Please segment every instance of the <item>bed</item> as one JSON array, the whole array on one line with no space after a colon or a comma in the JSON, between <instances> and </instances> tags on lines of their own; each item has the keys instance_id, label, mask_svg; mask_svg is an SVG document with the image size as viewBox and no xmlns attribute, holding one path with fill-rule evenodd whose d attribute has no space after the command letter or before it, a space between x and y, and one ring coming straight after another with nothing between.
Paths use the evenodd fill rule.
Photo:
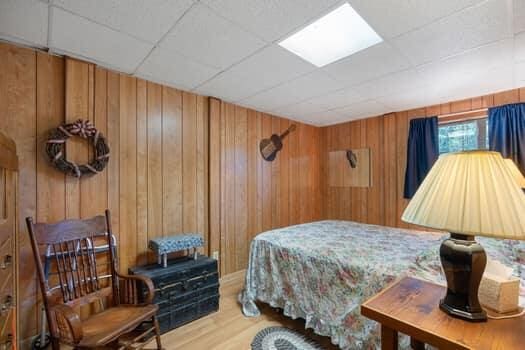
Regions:
<instances>
[{"instance_id":1,"label":"bed","mask_svg":"<svg viewBox=\"0 0 525 350\"><path fill-rule=\"evenodd\" d=\"M264 302L274 307L283 309L284 314L292 318L305 318L307 328L312 328L317 334L331 337L331 341L342 349L365 349L379 347L379 325L359 315L361 303L398 278L409 275L444 284L439 257L439 245L446 236L442 233L433 233L371 225L347 221L334 221L330 220L292 226L262 233L255 237L251 244L249 261L244 289L238 297L245 315L254 317L260 315L255 301ZM517 241L478 238L490 257L514 267L516 275L521 276L522 283L521 294L525 297L525 244Z\"/></svg>"}]
</instances>

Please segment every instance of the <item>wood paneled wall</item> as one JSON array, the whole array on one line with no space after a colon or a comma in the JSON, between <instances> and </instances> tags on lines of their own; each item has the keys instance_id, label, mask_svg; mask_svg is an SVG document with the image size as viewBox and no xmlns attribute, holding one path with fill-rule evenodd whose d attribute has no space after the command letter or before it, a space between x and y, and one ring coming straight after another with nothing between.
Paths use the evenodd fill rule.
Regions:
<instances>
[{"instance_id":1,"label":"wood paneled wall","mask_svg":"<svg viewBox=\"0 0 525 350\"><path fill-rule=\"evenodd\" d=\"M202 232L206 239L205 253L208 243L208 98L166 87L109 71L90 64L0 43L0 129L16 141L20 160L20 272L21 337L27 338L37 333L39 322L37 300L39 291L35 282L34 266L24 220L25 216L31 216L40 222L52 222L69 218L83 218L103 213L106 207L112 211L113 229L118 236L120 267L124 272L130 266L148 261L147 244L149 238L188 231ZM107 167L101 174L80 180L65 176L50 166L44 151L46 138L50 130L67 121L73 121L79 118L88 119L108 138L111 157ZM88 161L92 151L85 141L73 139L67 142L68 158L80 162Z\"/></svg>"},{"instance_id":2,"label":"wood paneled wall","mask_svg":"<svg viewBox=\"0 0 525 350\"><path fill-rule=\"evenodd\" d=\"M350 219L365 222L405 227L399 218L406 204L402 194L406 155L406 143L409 120L415 117L461 111L525 100L525 89L517 90L415 110L401 112L323 128L297 123L298 128L285 140L283 149L274 162L264 162L259 153L258 142L274 133L280 134L292 121L112 72L90 64L0 43L0 129L16 141L20 160L19 189L21 336L26 339L39 331L38 291L24 218L29 215L41 222L51 222L69 218L82 218L102 213L105 208L111 209L114 229L118 236L121 269L148 261L147 242L149 238L187 231L203 232L206 239L205 253L219 251L222 275L246 268L250 242L253 236L268 229L327 218ZM44 149L48 131L66 121L73 121L78 118L89 119L107 136L111 149L111 159L104 172L81 181L65 176L48 165ZM326 163L329 150L371 147L372 188L328 188ZM84 141L72 140L67 144L68 158L84 163L93 152Z\"/></svg>"},{"instance_id":3,"label":"wood paneled wall","mask_svg":"<svg viewBox=\"0 0 525 350\"><path fill-rule=\"evenodd\" d=\"M413 227L401 221L401 216L408 202L403 197L404 178L406 165L406 157L409 122L414 118L470 111L483 108L518 102L525 102L525 88L521 88L479 97L411 110L392 113L381 116L339 124L322 128L320 133L321 161L321 169L322 217L328 219L342 219L398 227ZM371 187L366 188L328 187L328 151L368 147L371 151Z\"/></svg>"},{"instance_id":4,"label":"wood paneled wall","mask_svg":"<svg viewBox=\"0 0 525 350\"><path fill-rule=\"evenodd\" d=\"M319 128L296 122L297 130L289 135L284 142L284 147L273 162L267 162L259 155L259 141L273 134L280 134L290 126L291 121L219 101L210 99L210 252L221 251L221 273L226 274L246 268L251 239L258 233L271 229L320 219L319 162Z\"/></svg>"}]
</instances>

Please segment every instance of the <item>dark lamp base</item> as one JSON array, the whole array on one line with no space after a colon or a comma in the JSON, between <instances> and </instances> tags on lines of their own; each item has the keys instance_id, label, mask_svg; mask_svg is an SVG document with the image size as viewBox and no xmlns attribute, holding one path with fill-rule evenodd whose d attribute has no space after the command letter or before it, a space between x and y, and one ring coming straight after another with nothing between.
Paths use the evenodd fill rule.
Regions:
<instances>
[{"instance_id":1,"label":"dark lamp base","mask_svg":"<svg viewBox=\"0 0 525 350\"><path fill-rule=\"evenodd\" d=\"M479 303L478 294L479 285L486 265L486 255L484 250L480 244L475 241L473 236L464 235L451 233L451 237L443 242L440 248L440 255L443 268L447 282L447 292L445 298L440 301L440 308L444 311L453 316L464 319L469 321L480 322L488 320L485 312Z\"/></svg>"}]
</instances>

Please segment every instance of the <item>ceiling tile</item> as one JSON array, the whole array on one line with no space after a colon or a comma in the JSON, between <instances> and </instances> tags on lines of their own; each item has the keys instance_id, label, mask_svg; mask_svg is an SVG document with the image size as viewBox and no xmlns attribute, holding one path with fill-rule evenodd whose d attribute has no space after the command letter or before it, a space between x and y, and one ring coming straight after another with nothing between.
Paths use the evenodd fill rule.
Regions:
<instances>
[{"instance_id":1,"label":"ceiling tile","mask_svg":"<svg viewBox=\"0 0 525 350\"><path fill-rule=\"evenodd\" d=\"M525 60L525 32L523 32L515 36L514 43L514 48L515 60L516 62L523 61Z\"/></svg>"},{"instance_id":2,"label":"ceiling tile","mask_svg":"<svg viewBox=\"0 0 525 350\"><path fill-rule=\"evenodd\" d=\"M342 115L346 118L351 119L371 117L377 116L389 112L389 108L386 106L374 100L369 100L362 102L356 103L346 107L340 108L333 110L337 113Z\"/></svg>"},{"instance_id":3,"label":"ceiling tile","mask_svg":"<svg viewBox=\"0 0 525 350\"><path fill-rule=\"evenodd\" d=\"M157 42L197 0L178 0L174 1L160 0L147 0L149 1L138 0L53 0L53 5L59 6L70 11L123 32L127 33L143 40L153 43Z\"/></svg>"},{"instance_id":4,"label":"ceiling tile","mask_svg":"<svg viewBox=\"0 0 525 350\"><path fill-rule=\"evenodd\" d=\"M321 112L314 107L316 106L311 105L307 102L301 102L299 103L290 105L271 111L273 115L274 114L280 116L292 117L299 118Z\"/></svg>"},{"instance_id":5,"label":"ceiling tile","mask_svg":"<svg viewBox=\"0 0 525 350\"><path fill-rule=\"evenodd\" d=\"M41 47L47 47L48 23L48 6L43 2L35 0L2 0L0 3L0 37L7 39Z\"/></svg>"},{"instance_id":6,"label":"ceiling tile","mask_svg":"<svg viewBox=\"0 0 525 350\"><path fill-rule=\"evenodd\" d=\"M483 0L426 0L410 1L388 0L377 1L363 0L350 0L350 5L384 38L391 38L415 29L441 18L445 17L474 4L478 3Z\"/></svg>"},{"instance_id":7,"label":"ceiling tile","mask_svg":"<svg viewBox=\"0 0 525 350\"><path fill-rule=\"evenodd\" d=\"M315 96L323 95L331 91L341 88L341 84L320 70L316 70L301 77L282 84L274 88L265 91L250 97L245 100L246 103L257 106L259 105L274 110L284 106L299 102Z\"/></svg>"},{"instance_id":8,"label":"ceiling tile","mask_svg":"<svg viewBox=\"0 0 525 350\"><path fill-rule=\"evenodd\" d=\"M362 96L352 88L344 88L327 94L310 99L306 102L316 107L317 110L326 110L333 109L350 105L357 102L361 102L367 99Z\"/></svg>"},{"instance_id":9,"label":"ceiling tile","mask_svg":"<svg viewBox=\"0 0 525 350\"><path fill-rule=\"evenodd\" d=\"M379 97L377 100L381 103L386 106L392 111L399 111L421 107L440 102L436 101L431 103L428 95L424 88L420 87L420 88L407 91L404 91L400 93L394 93L391 95Z\"/></svg>"},{"instance_id":10,"label":"ceiling tile","mask_svg":"<svg viewBox=\"0 0 525 350\"><path fill-rule=\"evenodd\" d=\"M410 90L413 90L424 85L425 84L418 72L414 68L402 71L393 73L357 86L355 88L360 95L370 99L374 98L398 93Z\"/></svg>"},{"instance_id":11,"label":"ceiling tile","mask_svg":"<svg viewBox=\"0 0 525 350\"><path fill-rule=\"evenodd\" d=\"M248 77L242 76L226 71L221 73L194 89L194 91L200 94L219 98L229 102L237 102L247 97L254 95L262 90L259 86L251 81Z\"/></svg>"},{"instance_id":12,"label":"ceiling tile","mask_svg":"<svg viewBox=\"0 0 525 350\"><path fill-rule=\"evenodd\" d=\"M425 83L429 85L454 84L468 77L476 74L483 75L486 70L491 67L505 65L512 65L513 59L513 43L512 39L508 39L502 41L480 47L450 58L418 67L417 70Z\"/></svg>"},{"instance_id":13,"label":"ceiling tile","mask_svg":"<svg viewBox=\"0 0 525 350\"><path fill-rule=\"evenodd\" d=\"M482 72L462 76L457 79L442 80L431 85L427 86L427 95L445 102L445 101L458 100L487 94L507 89L514 86L514 67L511 63L500 66L488 67Z\"/></svg>"},{"instance_id":14,"label":"ceiling tile","mask_svg":"<svg viewBox=\"0 0 525 350\"><path fill-rule=\"evenodd\" d=\"M516 79L516 83L515 87L525 87L525 61L516 64L515 69Z\"/></svg>"},{"instance_id":15,"label":"ceiling tile","mask_svg":"<svg viewBox=\"0 0 525 350\"><path fill-rule=\"evenodd\" d=\"M263 1L259 0L202 0L208 5L223 16L237 23L246 29L259 36L269 42L272 42L307 24L311 20L316 19L329 12L332 6L341 0L319 0L315 1L309 0L267 0Z\"/></svg>"},{"instance_id":16,"label":"ceiling tile","mask_svg":"<svg viewBox=\"0 0 525 350\"><path fill-rule=\"evenodd\" d=\"M510 12L507 8L508 2L499 0L489 0L419 29L405 34L393 39L394 45L407 56L413 64L418 65L444 58L488 43L512 37L511 20L508 16Z\"/></svg>"},{"instance_id":17,"label":"ceiling tile","mask_svg":"<svg viewBox=\"0 0 525 350\"><path fill-rule=\"evenodd\" d=\"M518 33L524 31L525 31L525 1L521 0L514 0L513 3L513 17L514 33Z\"/></svg>"},{"instance_id":18,"label":"ceiling tile","mask_svg":"<svg viewBox=\"0 0 525 350\"><path fill-rule=\"evenodd\" d=\"M221 98L230 102L238 102L267 89L276 86L285 81L293 79L315 69L315 67L283 49L275 45L270 45L226 71L219 74L195 89L196 92Z\"/></svg>"},{"instance_id":19,"label":"ceiling tile","mask_svg":"<svg viewBox=\"0 0 525 350\"><path fill-rule=\"evenodd\" d=\"M128 73L134 71L151 49L152 45L145 43L125 34L118 32L57 8L51 7L51 14L52 21L49 47L53 50L106 65L112 68Z\"/></svg>"},{"instance_id":20,"label":"ceiling tile","mask_svg":"<svg viewBox=\"0 0 525 350\"><path fill-rule=\"evenodd\" d=\"M161 47L179 52L192 59L208 65L223 69L228 67L261 48L266 45L266 43L233 23L216 14L207 7L201 4L196 4L177 24L170 33L160 44Z\"/></svg>"},{"instance_id":21,"label":"ceiling tile","mask_svg":"<svg viewBox=\"0 0 525 350\"><path fill-rule=\"evenodd\" d=\"M201 84L219 72L218 69L195 62L180 54L159 48L155 48L138 69L136 75L143 77L151 77L158 81L163 81L176 88L190 90Z\"/></svg>"},{"instance_id":22,"label":"ceiling tile","mask_svg":"<svg viewBox=\"0 0 525 350\"><path fill-rule=\"evenodd\" d=\"M315 107L305 102L300 103L284 107L278 110L272 111L272 114L279 116L301 121L309 124L318 125L322 125L330 123L334 121L338 121L345 117L342 115L332 110L328 110L318 111Z\"/></svg>"},{"instance_id":23,"label":"ceiling tile","mask_svg":"<svg viewBox=\"0 0 525 350\"><path fill-rule=\"evenodd\" d=\"M258 87L258 92L277 85L286 81L290 80L314 70L315 66L305 61L276 45L270 45L265 48L230 68L227 72L237 76L243 79L249 80L251 84Z\"/></svg>"},{"instance_id":24,"label":"ceiling tile","mask_svg":"<svg viewBox=\"0 0 525 350\"><path fill-rule=\"evenodd\" d=\"M311 124L317 126L325 126L345 122L349 120L349 118L342 115L332 110L320 112L310 115L306 115L301 119L306 123Z\"/></svg>"},{"instance_id":25,"label":"ceiling tile","mask_svg":"<svg viewBox=\"0 0 525 350\"><path fill-rule=\"evenodd\" d=\"M383 42L339 61L321 68L326 72L336 79L348 85L355 85L390 73L407 69L410 65L407 59L406 59L387 43Z\"/></svg>"}]
</instances>

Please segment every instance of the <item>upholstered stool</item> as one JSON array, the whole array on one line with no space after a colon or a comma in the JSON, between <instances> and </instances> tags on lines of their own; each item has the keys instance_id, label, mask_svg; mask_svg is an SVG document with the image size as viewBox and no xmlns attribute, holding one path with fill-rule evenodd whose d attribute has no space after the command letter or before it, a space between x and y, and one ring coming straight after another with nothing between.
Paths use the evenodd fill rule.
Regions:
<instances>
[{"instance_id":1,"label":"upholstered stool","mask_svg":"<svg viewBox=\"0 0 525 350\"><path fill-rule=\"evenodd\" d=\"M181 234L167 237L151 239L149 242L149 248L157 254L159 265L163 265L163 267L167 267L167 254L183 250L188 250L193 249L193 255L196 260L198 256L196 248L204 246L204 241L201 234Z\"/></svg>"}]
</instances>

